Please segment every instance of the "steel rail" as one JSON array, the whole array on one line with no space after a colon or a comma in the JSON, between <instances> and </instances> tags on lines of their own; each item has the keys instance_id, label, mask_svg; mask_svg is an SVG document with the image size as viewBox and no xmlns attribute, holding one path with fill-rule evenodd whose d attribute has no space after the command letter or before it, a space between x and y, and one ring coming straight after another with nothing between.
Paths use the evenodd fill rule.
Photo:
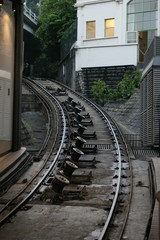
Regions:
<instances>
[{"instance_id":1,"label":"steel rail","mask_svg":"<svg viewBox=\"0 0 160 240\"><path fill-rule=\"evenodd\" d=\"M122 133L120 128L117 125L114 119L113 121L121 135L123 143L125 147L127 153L129 166L130 170L130 175L131 173L130 177L131 181L130 182L131 185L130 190L131 188L130 194L130 198L129 203L127 209L127 214L125 219L123 223L123 227L121 232L120 235L119 239L120 239L124 236L123 235L127 221L131 205L131 203L133 192L133 180L132 171L132 167L129 151L131 151L132 151L131 149L129 150L129 149L125 140L125 138Z\"/></svg>"},{"instance_id":2,"label":"steel rail","mask_svg":"<svg viewBox=\"0 0 160 240\"><path fill-rule=\"evenodd\" d=\"M46 135L45 140L44 140L42 145L36 156L37 157L39 157L41 153L45 148L47 144L52 132L51 125L51 121L49 115L50 115L48 110L49 108L51 112L52 111L48 103L45 99L46 98L44 98L39 95L38 94L38 98L43 102L41 103L45 104L48 117L48 126L50 127L48 127ZM37 95L36 90L33 88L31 86L24 77L23 80L23 81L28 88L35 94Z\"/></svg>"},{"instance_id":3,"label":"steel rail","mask_svg":"<svg viewBox=\"0 0 160 240\"><path fill-rule=\"evenodd\" d=\"M38 173L35 174L25 187L13 198L1 209L0 210L0 214L5 211L5 210L16 198L20 196L22 192L24 192L37 176L39 173L44 167L47 161L47 159L43 164L41 168L38 172ZM49 125L50 127L51 122L50 124L49 109L51 112L51 108L45 99L40 97L41 96L37 94L37 92L32 88L31 87L31 86L24 81L26 85L36 96L38 95L38 98L41 99L46 107L47 114L48 116ZM45 139L41 148L39 152L36 156L37 157L39 156L42 150L44 150L44 149L47 144L52 131L49 127L48 129Z\"/></svg>"},{"instance_id":4,"label":"steel rail","mask_svg":"<svg viewBox=\"0 0 160 240\"><path fill-rule=\"evenodd\" d=\"M57 152L52 163L49 168L41 179L28 195L13 209L0 221L0 227L8 220L21 208L30 200L37 191L39 188L44 182L48 176L52 171L59 159L59 157L63 148L66 132L66 121L64 111L60 103L55 97L50 94L43 88L44 92L48 94L56 103L58 107L60 112L61 112L61 116L63 125L63 129L62 133L61 142L60 144ZM30 81L32 81L31 79Z\"/></svg>"},{"instance_id":5,"label":"steel rail","mask_svg":"<svg viewBox=\"0 0 160 240\"><path fill-rule=\"evenodd\" d=\"M120 191L121 175L121 171L122 163L120 147L118 141L116 134L112 126L111 122L102 109L97 104L83 96L79 93L73 91L72 89L65 85L61 83L54 80L50 80L53 82L54 82L68 90L90 104L91 105L103 116L104 120L108 126L108 127L110 131L113 135L115 140L115 145L116 151L118 155L117 159L119 164L118 176L118 180L116 189L115 194L110 211L104 226L100 235L98 239L99 240L104 240L104 238L111 222L113 215L114 212L117 204L118 196Z\"/></svg>"}]
</instances>

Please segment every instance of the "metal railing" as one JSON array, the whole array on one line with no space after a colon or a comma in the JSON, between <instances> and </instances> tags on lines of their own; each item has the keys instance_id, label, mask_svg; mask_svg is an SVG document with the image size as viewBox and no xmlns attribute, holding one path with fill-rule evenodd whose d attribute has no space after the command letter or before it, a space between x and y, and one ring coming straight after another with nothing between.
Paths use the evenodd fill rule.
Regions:
<instances>
[{"instance_id":1,"label":"metal railing","mask_svg":"<svg viewBox=\"0 0 160 240\"><path fill-rule=\"evenodd\" d=\"M29 9L25 4L24 6L24 15L30 19L33 23L37 25L38 23L37 15L34 13L33 13L31 9Z\"/></svg>"}]
</instances>

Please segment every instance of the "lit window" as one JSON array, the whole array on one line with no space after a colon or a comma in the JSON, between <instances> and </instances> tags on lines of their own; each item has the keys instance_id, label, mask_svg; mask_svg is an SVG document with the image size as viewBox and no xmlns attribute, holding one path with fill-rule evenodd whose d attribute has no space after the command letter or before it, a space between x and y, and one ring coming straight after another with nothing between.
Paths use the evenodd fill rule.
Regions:
<instances>
[{"instance_id":1,"label":"lit window","mask_svg":"<svg viewBox=\"0 0 160 240\"><path fill-rule=\"evenodd\" d=\"M96 23L96 21L88 21L86 24L86 31L87 29L86 33L87 39L94 38L95 38Z\"/></svg>"},{"instance_id":2,"label":"lit window","mask_svg":"<svg viewBox=\"0 0 160 240\"><path fill-rule=\"evenodd\" d=\"M115 19L113 18L111 19L106 19L105 22L105 36L108 37L114 36L115 26Z\"/></svg>"}]
</instances>

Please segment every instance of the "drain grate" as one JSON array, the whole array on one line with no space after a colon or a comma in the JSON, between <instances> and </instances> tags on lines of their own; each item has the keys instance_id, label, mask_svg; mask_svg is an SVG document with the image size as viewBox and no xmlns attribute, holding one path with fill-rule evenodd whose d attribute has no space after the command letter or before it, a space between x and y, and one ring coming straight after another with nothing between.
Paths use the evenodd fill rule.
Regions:
<instances>
[{"instance_id":1,"label":"drain grate","mask_svg":"<svg viewBox=\"0 0 160 240\"><path fill-rule=\"evenodd\" d=\"M103 150L110 150L111 148L111 144L84 144L84 148L87 149L92 149L93 148L94 149L95 148L100 151Z\"/></svg>"},{"instance_id":2,"label":"drain grate","mask_svg":"<svg viewBox=\"0 0 160 240\"><path fill-rule=\"evenodd\" d=\"M97 150L110 150L111 148L111 144L97 144Z\"/></svg>"}]
</instances>

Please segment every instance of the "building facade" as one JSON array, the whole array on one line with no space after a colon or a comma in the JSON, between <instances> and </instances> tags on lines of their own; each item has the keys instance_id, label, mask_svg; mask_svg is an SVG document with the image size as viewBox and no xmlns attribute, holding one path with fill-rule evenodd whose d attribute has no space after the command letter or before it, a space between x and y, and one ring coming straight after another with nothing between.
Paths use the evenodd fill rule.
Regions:
<instances>
[{"instance_id":1,"label":"building facade","mask_svg":"<svg viewBox=\"0 0 160 240\"><path fill-rule=\"evenodd\" d=\"M75 48L75 70L81 78L83 78L81 73L83 69L89 69L106 67L115 67L136 66L140 63L142 64L144 59L144 55L153 37L159 35L159 29L160 1L156 0L130 0L132 1L124 0L77 0L75 6L77 9L78 30L77 31L77 40Z\"/></svg>"}]
</instances>

